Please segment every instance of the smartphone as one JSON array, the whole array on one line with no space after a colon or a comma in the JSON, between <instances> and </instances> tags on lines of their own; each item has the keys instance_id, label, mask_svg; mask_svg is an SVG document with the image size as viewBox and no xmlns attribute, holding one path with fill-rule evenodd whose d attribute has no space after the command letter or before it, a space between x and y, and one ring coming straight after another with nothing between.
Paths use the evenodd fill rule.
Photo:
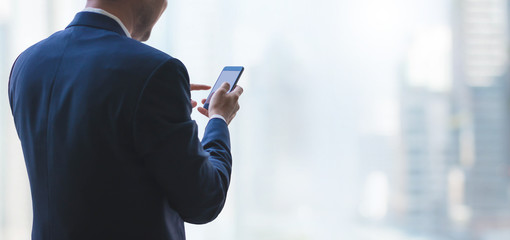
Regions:
<instances>
[{"instance_id":1,"label":"smartphone","mask_svg":"<svg viewBox=\"0 0 510 240\"><path fill-rule=\"evenodd\" d=\"M235 87L240 77L244 70L244 67L240 66L225 66L218 79L214 85L211 91L204 104L204 109L208 109L210 101L213 95L217 90L224 82L228 82L230 84L230 88L228 92L232 91Z\"/></svg>"}]
</instances>

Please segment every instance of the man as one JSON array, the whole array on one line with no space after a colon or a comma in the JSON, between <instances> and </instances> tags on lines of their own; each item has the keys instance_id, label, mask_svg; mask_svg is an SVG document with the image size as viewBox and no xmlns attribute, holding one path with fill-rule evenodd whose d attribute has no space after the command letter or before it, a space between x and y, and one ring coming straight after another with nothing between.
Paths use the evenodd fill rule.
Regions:
<instances>
[{"instance_id":1,"label":"man","mask_svg":"<svg viewBox=\"0 0 510 240\"><path fill-rule=\"evenodd\" d=\"M152 28L166 7L166 0L88 0L86 9L78 14L68 27L31 47L19 56L12 68L9 85L9 98L18 134L21 141L31 186L34 213L32 240L162 239L185 239L183 222L202 224L214 220L224 206L231 173L231 158L228 125L239 109L238 99L242 92L240 87L227 94L228 84L224 85L213 96L209 110L199 108L200 113L211 116L201 143L197 135L197 125L190 118L190 113L197 103L190 100L190 90L206 90L208 86L190 84L186 69L180 61L139 42L148 40Z\"/></svg>"}]
</instances>

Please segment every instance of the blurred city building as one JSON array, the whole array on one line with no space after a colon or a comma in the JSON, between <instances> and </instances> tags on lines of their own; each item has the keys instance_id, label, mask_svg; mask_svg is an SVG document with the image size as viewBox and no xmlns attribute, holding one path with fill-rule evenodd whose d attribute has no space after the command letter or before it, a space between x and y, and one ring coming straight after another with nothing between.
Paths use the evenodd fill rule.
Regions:
<instances>
[{"instance_id":1,"label":"blurred city building","mask_svg":"<svg viewBox=\"0 0 510 240\"><path fill-rule=\"evenodd\" d=\"M510 142L509 119L510 103L509 87L510 79L508 74L509 32L508 0L456 0L453 7L452 22L454 49L454 81L453 118L456 124L455 135L457 139L458 165L464 181L463 190L464 219L453 218L454 222L463 221L467 237L462 239L501 239L502 234L510 239L510 198L509 193L510 157L509 150Z\"/></svg>"},{"instance_id":2,"label":"blurred city building","mask_svg":"<svg viewBox=\"0 0 510 240\"><path fill-rule=\"evenodd\" d=\"M396 146L394 136L379 135L373 134L368 134L360 137L360 148L358 178L357 182L361 183L358 194L356 195L360 196L359 203L359 215L366 220L379 224L388 220L388 210L391 184L397 182L399 179L392 179L394 167L395 152Z\"/></svg>"},{"instance_id":3,"label":"blurred city building","mask_svg":"<svg viewBox=\"0 0 510 240\"><path fill-rule=\"evenodd\" d=\"M398 175L399 179L396 183L398 189L394 209L397 222L413 235L431 237L431 239L443 239L448 229L448 217L447 213L448 201L447 197L448 191L447 178L449 166L455 160L451 153L452 137L450 130L451 86L451 64L449 59L451 51L451 38L447 26L439 26L415 35L409 49L403 71L403 79L400 89L400 99L401 143Z\"/></svg>"},{"instance_id":4,"label":"blurred city building","mask_svg":"<svg viewBox=\"0 0 510 240\"><path fill-rule=\"evenodd\" d=\"M410 233L437 239L481 240L510 238L510 177L510 128L510 105L508 65L508 0L453 0L452 5L451 26L417 34L411 45L401 88L401 157L398 188L394 210L398 223Z\"/></svg>"}]
</instances>

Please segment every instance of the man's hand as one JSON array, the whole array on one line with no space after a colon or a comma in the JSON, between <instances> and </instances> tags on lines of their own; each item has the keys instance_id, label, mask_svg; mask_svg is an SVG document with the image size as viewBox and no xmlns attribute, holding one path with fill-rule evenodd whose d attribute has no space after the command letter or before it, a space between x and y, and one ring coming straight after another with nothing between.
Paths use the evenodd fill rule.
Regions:
<instances>
[{"instance_id":1,"label":"man's hand","mask_svg":"<svg viewBox=\"0 0 510 240\"><path fill-rule=\"evenodd\" d=\"M190 84L190 89L191 91L200 90L208 90L212 87L207 85L201 84ZM191 99L191 102L192 108L195 108L198 104L195 100ZM206 100L201 100L204 101Z\"/></svg>"},{"instance_id":2,"label":"man's hand","mask_svg":"<svg viewBox=\"0 0 510 240\"><path fill-rule=\"evenodd\" d=\"M229 84L225 82L221 86L213 95L210 102L209 106L209 110L202 107L198 107L198 111L204 115L209 117L217 114L225 118L228 125L235 116L237 112L240 108L238 101L243 92L242 87L238 86L235 87L234 90L229 93L227 93L230 88ZM202 103L205 103L205 100L202 100Z\"/></svg>"}]
</instances>

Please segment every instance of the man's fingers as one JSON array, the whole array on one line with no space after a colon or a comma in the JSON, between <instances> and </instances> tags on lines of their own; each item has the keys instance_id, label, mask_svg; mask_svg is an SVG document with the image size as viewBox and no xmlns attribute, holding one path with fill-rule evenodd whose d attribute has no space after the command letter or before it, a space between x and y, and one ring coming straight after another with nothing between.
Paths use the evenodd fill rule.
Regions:
<instances>
[{"instance_id":1,"label":"man's fingers","mask_svg":"<svg viewBox=\"0 0 510 240\"><path fill-rule=\"evenodd\" d=\"M198 111L202 114L207 117L209 117L209 115L208 110L202 107L198 107Z\"/></svg>"},{"instance_id":2,"label":"man's fingers","mask_svg":"<svg viewBox=\"0 0 510 240\"><path fill-rule=\"evenodd\" d=\"M230 87L230 84L226 82L225 81L217 91L225 92L225 93L229 91Z\"/></svg>"},{"instance_id":3,"label":"man's fingers","mask_svg":"<svg viewBox=\"0 0 510 240\"><path fill-rule=\"evenodd\" d=\"M231 93L237 95L237 96L241 96L241 95L244 91L244 90L241 86L237 85L236 86L234 89Z\"/></svg>"},{"instance_id":4,"label":"man's fingers","mask_svg":"<svg viewBox=\"0 0 510 240\"><path fill-rule=\"evenodd\" d=\"M211 88L211 86L203 84L190 84L190 89L191 91L198 90L207 90Z\"/></svg>"},{"instance_id":5,"label":"man's fingers","mask_svg":"<svg viewBox=\"0 0 510 240\"><path fill-rule=\"evenodd\" d=\"M202 99L201 103L202 101L202 104L205 104L206 100L207 99Z\"/></svg>"},{"instance_id":6,"label":"man's fingers","mask_svg":"<svg viewBox=\"0 0 510 240\"><path fill-rule=\"evenodd\" d=\"M192 108L195 108L198 104L196 101L192 100L191 101Z\"/></svg>"},{"instance_id":7,"label":"man's fingers","mask_svg":"<svg viewBox=\"0 0 510 240\"><path fill-rule=\"evenodd\" d=\"M239 97L244 91L242 87L238 86L233 88L232 92L228 93L230 86L229 84L225 82L221 86L213 96L212 102L211 100L210 114L219 114L223 116L226 116L227 124L235 117L237 112L240 108L238 101Z\"/></svg>"}]
</instances>

